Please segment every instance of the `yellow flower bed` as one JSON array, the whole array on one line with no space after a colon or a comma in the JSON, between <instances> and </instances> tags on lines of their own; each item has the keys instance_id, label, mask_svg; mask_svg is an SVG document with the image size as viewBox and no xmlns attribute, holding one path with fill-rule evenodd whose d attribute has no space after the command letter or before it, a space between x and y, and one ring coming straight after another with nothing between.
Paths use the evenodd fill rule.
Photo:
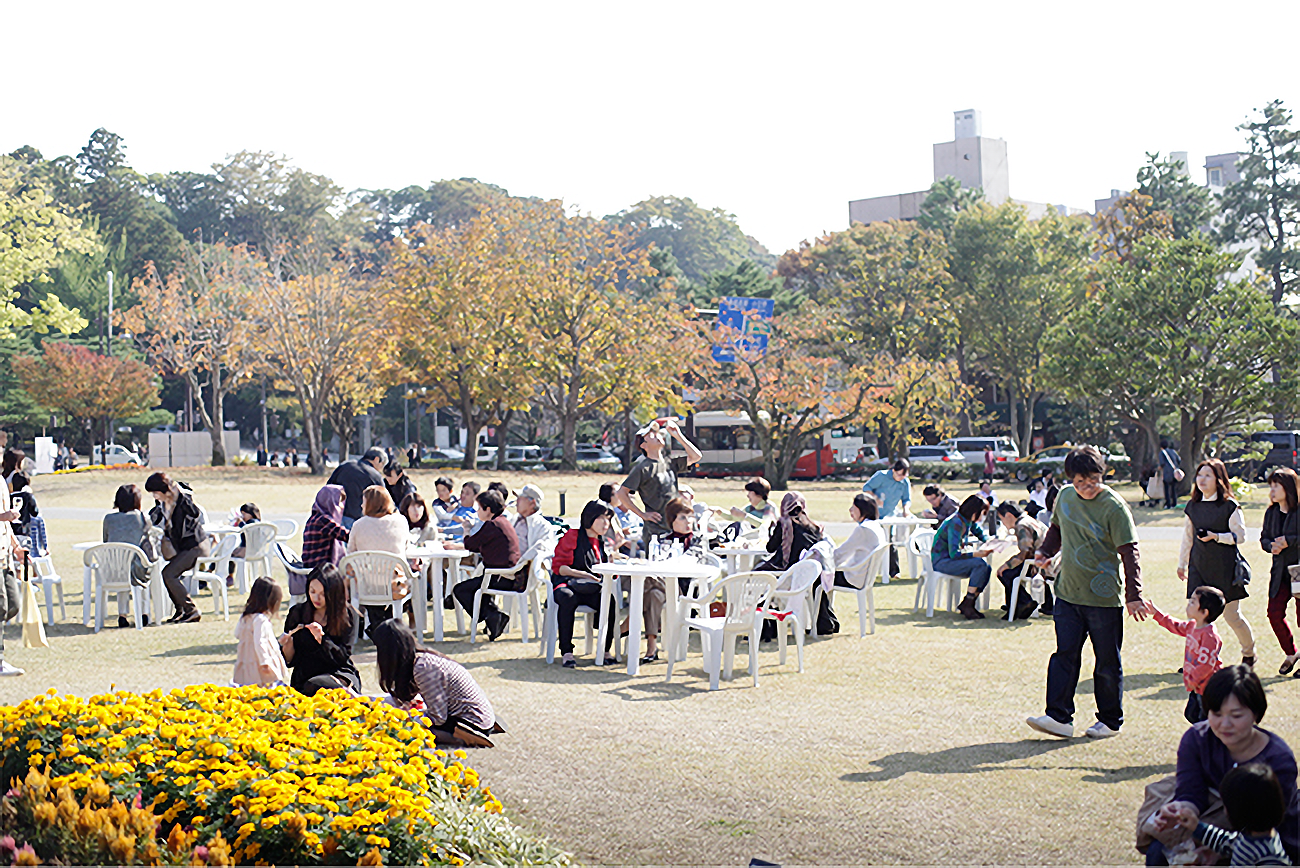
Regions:
<instances>
[{"instance_id":1,"label":"yellow flower bed","mask_svg":"<svg viewBox=\"0 0 1300 868\"><path fill-rule=\"evenodd\" d=\"M201 852L201 862L248 864L460 864L481 856L473 850L482 846L508 861L565 861L563 854L520 836L500 815L503 806L463 761L461 750L450 755L435 747L433 735L416 716L385 704L327 690L309 698L286 688L232 688L205 685L141 695L125 692L82 698L50 694L0 709L0 768L12 800L21 798L27 781L28 810L36 824L58 825L58 812L116 803L159 816L158 842L133 841L132 859L157 863L182 844ZM53 793L44 809L33 800L32 783ZM61 854L37 853L44 860Z\"/></svg>"}]
</instances>

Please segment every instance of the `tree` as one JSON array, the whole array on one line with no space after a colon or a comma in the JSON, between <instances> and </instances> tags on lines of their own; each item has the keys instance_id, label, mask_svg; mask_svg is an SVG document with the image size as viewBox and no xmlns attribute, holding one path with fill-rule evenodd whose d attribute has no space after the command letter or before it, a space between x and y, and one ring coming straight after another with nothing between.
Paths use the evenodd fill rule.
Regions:
<instances>
[{"instance_id":1,"label":"tree","mask_svg":"<svg viewBox=\"0 0 1300 868\"><path fill-rule=\"evenodd\" d=\"M543 405L553 412L561 425L564 467L576 468L576 426L581 417L605 408L634 382L648 396L662 396L664 405L679 380L646 360L665 357L660 352L642 354L646 346L671 344L672 304L665 298L650 299L619 287L652 277L647 250L635 246L635 238L628 228L582 215L567 216L560 202L552 202L530 207L525 242L520 251L529 288L523 297L530 333L544 350L537 357L538 394Z\"/></svg>"},{"instance_id":2,"label":"tree","mask_svg":"<svg viewBox=\"0 0 1300 868\"><path fill-rule=\"evenodd\" d=\"M1300 359L1297 343L1300 329L1292 318L1274 310L1267 289L1253 282L1228 279L1240 265L1236 257L1218 252L1206 238L1171 239L1152 237L1140 241L1136 265L1120 262L1105 263L1090 297L1052 329L1047 339L1047 373L1053 386L1068 396L1086 396L1107 401L1119 417L1143 427L1153 448L1158 441L1157 421L1167 410L1179 413L1182 454L1190 462L1201 456L1208 435L1250 423L1296 391L1294 382L1274 384L1267 375L1276 362L1282 370L1293 371Z\"/></svg>"},{"instance_id":3,"label":"tree","mask_svg":"<svg viewBox=\"0 0 1300 868\"><path fill-rule=\"evenodd\" d=\"M137 415L157 405L159 391L155 376L148 366L132 359L100 355L85 347L59 342L47 342L41 356L18 356L13 359L13 368L25 390L37 403L78 420L100 424L104 443L111 437L108 427L111 420Z\"/></svg>"},{"instance_id":4,"label":"tree","mask_svg":"<svg viewBox=\"0 0 1300 868\"><path fill-rule=\"evenodd\" d=\"M874 407L873 400L883 389L873 384L871 366L848 364L832 350L837 332L826 311L811 302L798 310L773 318L766 352L735 347L735 362L717 362L704 350L693 354L699 361L697 385L703 394L702 407L742 408L749 416L764 459L764 475L776 489L784 489L807 442L830 429L858 422ZM712 335L708 341L727 340L732 336L724 332Z\"/></svg>"},{"instance_id":5,"label":"tree","mask_svg":"<svg viewBox=\"0 0 1300 868\"><path fill-rule=\"evenodd\" d=\"M1111 207L1095 215L1093 221L1095 236L1094 252L1102 259L1132 263L1135 249L1143 238L1150 236L1164 238L1174 238L1173 222L1169 212L1155 210L1151 196L1137 191L1133 191L1119 198Z\"/></svg>"},{"instance_id":6,"label":"tree","mask_svg":"<svg viewBox=\"0 0 1300 868\"><path fill-rule=\"evenodd\" d=\"M1179 161L1161 159L1157 152L1146 154L1148 163L1138 170L1136 193L1150 198L1152 210L1168 216L1174 238L1187 238L1209 227L1215 211L1209 191L1192 180L1188 174L1186 165Z\"/></svg>"},{"instance_id":7,"label":"tree","mask_svg":"<svg viewBox=\"0 0 1300 868\"><path fill-rule=\"evenodd\" d=\"M921 228L943 237L946 242L951 242L958 214L985 200L982 189L963 187L955 176L947 176L933 182L926 198L921 207L916 222Z\"/></svg>"},{"instance_id":8,"label":"tree","mask_svg":"<svg viewBox=\"0 0 1300 868\"><path fill-rule=\"evenodd\" d=\"M476 469L478 434L487 425L507 423L514 411L527 408L537 386L536 359L542 343L533 331L524 297L532 291L521 257L519 234L527 231L527 210L522 204L505 200L459 224L414 227L405 238L394 242L385 278L393 290L396 329L403 335L401 360L411 380L429 388L428 402L433 406L456 406L468 433L463 468Z\"/></svg>"},{"instance_id":9,"label":"tree","mask_svg":"<svg viewBox=\"0 0 1300 868\"><path fill-rule=\"evenodd\" d=\"M1222 196L1223 219L1219 237L1226 243L1244 242L1259 245L1252 255L1258 267L1269 275L1273 305L1280 306L1300 275L1300 131L1290 129L1292 115L1279 100L1274 100L1259 111L1259 118L1240 125L1238 129L1246 133L1249 151L1238 163L1239 181L1227 186Z\"/></svg>"},{"instance_id":10,"label":"tree","mask_svg":"<svg viewBox=\"0 0 1300 868\"><path fill-rule=\"evenodd\" d=\"M254 333L253 312L259 287L266 281L264 263L246 248L219 244L198 244L188 249L184 266L163 277L151 264L133 286L140 302L122 314L121 321L160 373L182 376L193 390L205 430L211 434L213 466L228 463L223 439L226 397L257 370L260 363L253 350ZM206 387L209 401L203 400Z\"/></svg>"},{"instance_id":11,"label":"tree","mask_svg":"<svg viewBox=\"0 0 1300 868\"><path fill-rule=\"evenodd\" d=\"M396 191L382 189L362 192L361 200L373 213L370 239L378 245L399 237L418 226L426 226L438 229L464 226L487 209L500 206L511 197L506 189L472 178L434 181L426 189L415 184Z\"/></svg>"},{"instance_id":12,"label":"tree","mask_svg":"<svg viewBox=\"0 0 1300 868\"><path fill-rule=\"evenodd\" d=\"M66 308L55 295L47 293L31 310L16 306L16 287L27 283L48 281L47 272L69 254L92 254L99 246L93 233L77 218L56 204L37 176L28 173L20 161L0 155L0 335L11 335L14 328L27 327L42 334L53 328L65 334L75 333L87 325L77 310Z\"/></svg>"},{"instance_id":13,"label":"tree","mask_svg":"<svg viewBox=\"0 0 1300 868\"><path fill-rule=\"evenodd\" d=\"M1031 451L1034 409L1045 390L1040 373L1045 359L1043 340L1046 331L1076 304L1085 291L1093 242L1086 217L1062 217L1052 210L1039 220L1030 223L1023 208L1011 201L994 207L983 202L959 214L954 227L950 266L958 301L959 321L976 364L1008 389L1009 427L1023 455Z\"/></svg>"},{"instance_id":14,"label":"tree","mask_svg":"<svg viewBox=\"0 0 1300 868\"><path fill-rule=\"evenodd\" d=\"M737 225L735 216L719 208L707 210L686 197L660 196L640 202L608 219L629 230L639 248L653 245L671 251L686 277L693 282L702 282L708 275L728 269L751 257L750 241Z\"/></svg>"},{"instance_id":15,"label":"tree","mask_svg":"<svg viewBox=\"0 0 1300 868\"><path fill-rule=\"evenodd\" d=\"M368 391L367 378L386 385L393 382L393 342L395 333L387 319L387 300L380 287L349 260L336 256L326 244L298 247L272 257L265 280L259 282L259 301L254 319L257 349L264 355L280 387L296 394L303 418L303 429L308 441L308 463L314 475L324 473L322 424L339 390L352 389L350 408L355 413L364 412L382 397L382 390Z\"/></svg>"},{"instance_id":16,"label":"tree","mask_svg":"<svg viewBox=\"0 0 1300 868\"><path fill-rule=\"evenodd\" d=\"M707 276L702 284L692 284L691 302L700 307L716 307L720 298L728 297L773 298L777 313L784 313L797 309L804 299L800 294L786 288L783 282L767 274L753 261L745 260L730 268Z\"/></svg>"}]
</instances>

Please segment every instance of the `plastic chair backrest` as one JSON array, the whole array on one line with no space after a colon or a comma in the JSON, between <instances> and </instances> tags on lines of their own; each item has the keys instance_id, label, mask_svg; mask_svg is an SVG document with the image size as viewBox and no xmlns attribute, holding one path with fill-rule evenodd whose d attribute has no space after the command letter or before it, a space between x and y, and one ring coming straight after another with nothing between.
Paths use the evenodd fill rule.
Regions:
<instances>
[{"instance_id":1,"label":"plastic chair backrest","mask_svg":"<svg viewBox=\"0 0 1300 868\"><path fill-rule=\"evenodd\" d=\"M59 578L56 572L50 556L32 557L32 563L35 569L35 574L37 578L48 578L52 579Z\"/></svg>"},{"instance_id":2,"label":"plastic chair backrest","mask_svg":"<svg viewBox=\"0 0 1300 868\"><path fill-rule=\"evenodd\" d=\"M909 549L913 554L929 556L931 552L933 539L936 531L928 529L916 531L910 538L908 543Z\"/></svg>"},{"instance_id":3,"label":"plastic chair backrest","mask_svg":"<svg viewBox=\"0 0 1300 868\"><path fill-rule=\"evenodd\" d=\"M208 560L216 562L230 558L237 547L239 543L239 534L227 534L221 539L216 548L209 557L200 560Z\"/></svg>"},{"instance_id":4,"label":"plastic chair backrest","mask_svg":"<svg viewBox=\"0 0 1300 868\"><path fill-rule=\"evenodd\" d=\"M404 559L390 552L364 551L347 554L339 563L339 569L346 575L350 574L356 580L358 597L372 599L392 599L392 580L399 574L411 578L409 567Z\"/></svg>"},{"instance_id":5,"label":"plastic chair backrest","mask_svg":"<svg viewBox=\"0 0 1300 868\"><path fill-rule=\"evenodd\" d=\"M149 561L142 549L130 543L103 543L85 550L84 563L94 569L99 580L103 585L129 587L131 583L131 566L136 559L147 565Z\"/></svg>"},{"instance_id":6,"label":"plastic chair backrest","mask_svg":"<svg viewBox=\"0 0 1300 868\"><path fill-rule=\"evenodd\" d=\"M275 543L279 531L276 525L270 522L256 522L244 526L241 530L245 540L246 547L245 560L257 560L273 555L271 550ZM232 534L237 540L239 535Z\"/></svg>"},{"instance_id":7,"label":"plastic chair backrest","mask_svg":"<svg viewBox=\"0 0 1300 868\"><path fill-rule=\"evenodd\" d=\"M276 528L279 536L286 539L292 538L297 532L299 528L298 521L291 519L276 519L271 522Z\"/></svg>"},{"instance_id":8,"label":"plastic chair backrest","mask_svg":"<svg viewBox=\"0 0 1300 868\"><path fill-rule=\"evenodd\" d=\"M799 561L780 575L777 579L775 589L784 594L795 595L806 591L820 578L822 568L820 563L813 559L805 559Z\"/></svg>"},{"instance_id":9,"label":"plastic chair backrest","mask_svg":"<svg viewBox=\"0 0 1300 868\"><path fill-rule=\"evenodd\" d=\"M748 627L752 623L758 608L766 601L776 584L776 576L770 573L750 572L729 577L714 585L712 592L713 596L722 596L727 602L727 613L725 617L725 625L730 628Z\"/></svg>"}]
</instances>

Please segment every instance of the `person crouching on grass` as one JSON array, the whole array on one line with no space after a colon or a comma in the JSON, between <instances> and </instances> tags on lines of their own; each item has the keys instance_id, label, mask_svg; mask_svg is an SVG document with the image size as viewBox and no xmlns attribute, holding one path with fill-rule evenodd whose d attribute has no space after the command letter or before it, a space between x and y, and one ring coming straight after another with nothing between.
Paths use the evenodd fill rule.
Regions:
<instances>
[{"instance_id":1,"label":"person crouching on grass","mask_svg":"<svg viewBox=\"0 0 1300 868\"><path fill-rule=\"evenodd\" d=\"M1205 685L1214 672L1221 668L1220 653L1223 643L1213 623L1224 610L1226 604L1223 592L1208 586L1199 586L1187 600L1186 613L1190 620L1177 620L1162 612L1150 600L1146 604L1146 610L1156 622L1174 634L1186 637L1183 679L1189 693L1185 714L1187 721L1194 724L1207 718L1202 699Z\"/></svg>"}]
</instances>

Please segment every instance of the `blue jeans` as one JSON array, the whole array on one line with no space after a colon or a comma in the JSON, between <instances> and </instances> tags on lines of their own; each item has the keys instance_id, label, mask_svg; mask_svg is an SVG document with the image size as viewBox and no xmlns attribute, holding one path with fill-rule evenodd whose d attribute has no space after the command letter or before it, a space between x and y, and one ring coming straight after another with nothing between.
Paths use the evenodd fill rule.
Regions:
<instances>
[{"instance_id":1,"label":"blue jeans","mask_svg":"<svg viewBox=\"0 0 1300 868\"><path fill-rule=\"evenodd\" d=\"M969 586L981 591L988 585L991 577L991 568L985 559L968 556L954 559L940 558L932 560L932 567L936 572L951 575L957 575L969 577Z\"/></svg>"},{"instance_id":2,"label":"blue jeans","mask_svg":"<svg viewBox=\"0 0 1300 868\"><path fill-rule=\"evenodd\" d=\"M350 530L358 519L346 516L341 517L341 523L344 528Z\"/></svg>"},{"instance_id":3,"label":"blue jeans","mask_svg":"<svg viewBox=\"0 0 1300 868\"><path fill-rule=\"evenodd\" d=\"M1046 715L1061 723L1072 724L1075 708L1074 699L1081 667L1081 654L1085 640L1091 641L1095 660L1093 675L1098 720L1114 730L1119 730L1123 724L1122 701L1122 673L1121 654L1124 607L1100 607L1072 604L1058 597L1054 602L1053 614L1057 646L1049 661L1046 692Z\"/></svg>"}]
</instances>

